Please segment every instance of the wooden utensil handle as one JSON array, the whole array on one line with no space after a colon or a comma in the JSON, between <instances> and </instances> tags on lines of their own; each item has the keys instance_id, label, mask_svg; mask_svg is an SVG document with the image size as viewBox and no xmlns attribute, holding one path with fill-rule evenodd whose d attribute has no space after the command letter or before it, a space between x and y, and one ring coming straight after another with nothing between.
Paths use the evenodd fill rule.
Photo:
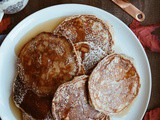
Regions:
<instances>
[{"instance_id":1,"label":"wooden utensil handle","mask_svg":"<svg viewBox=\"0 0 160 120\"><path fill-rule=\"evenodd\" d=\"M145 17L144 13L137 8L129 2L127 2L120 0L111 0L120 7L134 18L139 21L141 22L144 21Z\"/></svg>"}]
</instances>

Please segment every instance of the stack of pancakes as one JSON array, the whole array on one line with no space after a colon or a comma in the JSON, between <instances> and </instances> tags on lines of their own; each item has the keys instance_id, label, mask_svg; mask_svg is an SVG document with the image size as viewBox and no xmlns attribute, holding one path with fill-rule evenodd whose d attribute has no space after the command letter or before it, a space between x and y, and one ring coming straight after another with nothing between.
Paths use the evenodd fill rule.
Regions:
<instances>
[{"instance_id":1,"label":"stack of pancakes","mask_svg":"<svg viewBox=\"0 0 160 120\"><path fill-rule=\"evenodd\" d=\"M120 112L132 103L138 94L140 86L140 81L139 76L135 68L130 59L122 55L114 53L112 49L113 41L108 25L103 22L103 21L92 15L77 15L65 19L52 33L45 32L41 33L24 45L19 54L17 61L18 73L13 85L14 101L17 107L20 108L23 113L23 120L30 120L34 119L43 120L51 120L49 119L58 120L108 120L110 116L121 113Z\"/></svg>"}]
</instances>

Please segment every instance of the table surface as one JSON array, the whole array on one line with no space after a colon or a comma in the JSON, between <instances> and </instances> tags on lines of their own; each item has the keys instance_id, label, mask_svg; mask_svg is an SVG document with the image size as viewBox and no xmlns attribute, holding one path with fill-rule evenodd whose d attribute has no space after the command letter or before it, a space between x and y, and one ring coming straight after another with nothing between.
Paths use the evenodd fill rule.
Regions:
<instances>
[{"instance_id":1,"label":"table surface","mask_svg":"<svg viewBox=\"0 0 160 120\"><path fill-rule=\"evenodd\" d=\"M4 32L4 34L8 34L13 28L16 25L22 20L29 15L41 9L54 5L66 3L76 3L85 4L97 7L107 11L114 15L120 19L128 25L130 24L133 19L117 6L110 1L112 0L30 0L28 4L23 10L16 14L12 15L5 15L5 17L11 17L12 23L8 29ZM160 54L152 52L148 50L146 50L146 52L148 56L151 67L152 75L152 93L150 102L148 108L148 110L151 109L158 107L160 107L160 99L159 101L160 95L160 86L159 88L160 82ZM145 21L141 24L147 25L156 23L160 22L160 0L130 0L131 4L132 3L141 10L145 13L146 17Z\"/></svg>"}]
</instances>

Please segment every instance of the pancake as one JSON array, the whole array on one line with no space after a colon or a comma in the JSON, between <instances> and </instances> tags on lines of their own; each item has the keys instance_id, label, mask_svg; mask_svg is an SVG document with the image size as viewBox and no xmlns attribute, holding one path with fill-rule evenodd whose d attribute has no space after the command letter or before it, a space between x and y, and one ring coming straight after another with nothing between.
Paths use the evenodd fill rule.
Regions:
<instances>
[{"instance_id":1,"label":"pancake","mask_svg":"<svg viewBox=\"0 0 160 120\"><path fill-rule=\"evenodd\" d=\"M89 87L89 93L91 104L95 109L107 115L114 115L119 113L124 109L131 104L138 94L140 86L140 79L138 74L134 66L130 60L126 57L122 55L118 54L113 54L106 57L101 61L98 64L91 74L89 78L88 89Z\"/></svg>"},{"instance_id":2,"label":"pancake","mask_svg":"<svg viewBox=\"0 0 160 120\"><path fill-rule=\"evenodd\" d=\"M88 75L98 62L100 60L104 57L110 53L111 53L112 49L113 42L109 29L108 25L93 15L77 15L66 18L54 31L54 34L61 36L63 36L73 42L73 43L76 47L78 52L80 52L80 56L82 61L82 64L86 73L87 73ZM94 55L94 59L92 59L93 57Z\"/></svg>"},{"instance_id":3,"label":"pancake","mask_svg":"<svg viewBox=\"0 0 160 120\"><path fill-rule=\"evenodd\" d=\"M13 98L16 106L22 110L23 114L23 120L31 120L36 119L41 120L48 119L52 119L51 108L52 100L52 96L50 95L51 96L40 97L37 95L24 84L18 75L15 80L13 86Z\"/></svg>"},{"instance_id":4,"label":"pancake","mask_svg":"<svg viewBox=\"0 0 160 120\"><path fill-rule=\"evenodd\" d=\"M77 75L80 70L80 65L76 55L75 50L71 42L62 37L60 37L56 36L51 33L47 33L43 32L38 35L26 44L24 46L20 52L19 56L18 57L18 72L23 83L24 82L29 87L30 87L35 94L40 96L53 95L59 85L70 80L76 75Z\"/></svg>"},{"instance_id":5,"label":"pancake","mask_svg":"<svg viewBox=\"0 0 160 120\"><path fill-rule=\"evenodd\" d=\"M110 119L105 115L97 111L92 107L89 105L87 95L87 76L83 75L84 76L79 76L74 78L72 81L62 84L57 90L54 96L52 103L52 110L53 118L56 120L106 120Z\"/></svg>"},{"instance_id":6,"label":"pancake","mask_svg":"<svg viewBox=\"0 0 160 120\"><path fill-rule=\"evenodd\" d=\"M90 74L90 73L95 66L106 54L101 48L97 46L96 48L93 42L80 42L75 44L74 44L78 54L81 57L79 58L82 64L81 68L84 68L82 73ZM84 53L85 51L85 55Z\"/></svg>"}]
</instances>

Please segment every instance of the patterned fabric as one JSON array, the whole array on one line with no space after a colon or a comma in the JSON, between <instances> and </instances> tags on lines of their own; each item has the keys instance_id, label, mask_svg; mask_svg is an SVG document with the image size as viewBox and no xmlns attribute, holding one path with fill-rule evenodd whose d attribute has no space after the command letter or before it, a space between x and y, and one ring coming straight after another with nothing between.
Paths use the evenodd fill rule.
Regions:
<instances>
[{"instance_id":1,"label":"patterned fabric","mask_svg":"<svg viewBox=\"0 0 160 120\"><path fill-rule=\"evenodd\" d=\"M0 0L0 4L4 3L5 2L10 0Z\"/></svg>"},{"instance_id":2,"label":"patterned fabric","mask_svg":"<svg viewBox=\"0 0 160 120\"><path fill-rule=\"evenodd\" d=\"M0 45L1 45L3 41L6 36L7 35L0 35ZM0 118L0 120L1 120L1 119Z\"/></svg>"},{"instance_id":3,"label":"patterned fabric","mask_svg":"<svg viewBox=\"0 0 160 120\"><path fill-rule=\"evenodd\" d=\"M8 7L4 10L4 13L12 14L20 11L23 7L23 2L25 1L21 0L23 1L18 2L15 4Z\"/></svg>"}]
</instances>

